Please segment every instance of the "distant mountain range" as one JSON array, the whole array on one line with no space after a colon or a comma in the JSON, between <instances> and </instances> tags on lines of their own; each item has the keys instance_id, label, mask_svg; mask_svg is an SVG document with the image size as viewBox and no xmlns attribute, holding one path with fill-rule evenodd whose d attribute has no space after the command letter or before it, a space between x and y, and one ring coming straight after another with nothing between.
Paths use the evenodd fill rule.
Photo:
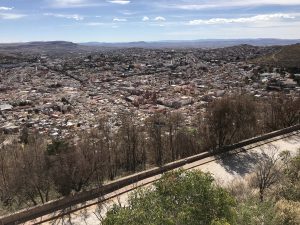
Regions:
<instances>
[{"instance_id":1,"label":"distant mountain range","mask_svg":"<svg viewBox=\"0 0 300 225\"><path fill-rule=\"evenodd\" d=\"M0 44L0 54L6 56L19 57L22 55L35 54L42 55L40 54L55 55L60 55L84 53L89 53L101 50L108 50L111 48L154 48L158 49L165 48L201 48L205 49L216 48L220 48L244 45L259 46L283 46L295 44L300 43L300 39L289 40L279 39L208 39L206 40L182 41L169 41L147 42L139 42L117 43L103 43L99 42L77 43L62 41L37 42L19 43L14 43Z\"/></svg>"},{"instance_id":2,"label":"distant mountain range","mask_svg":"<svg viewBox=\"0 0 300 225\"><path fill-rule=\"evenodd\" d=\"M261 46L284 45L289 45L293 44L300 43L300 39L203 39L199 40L187 40L169 41L145 42L144 41L138 42L111 43L101 42L95 42L80 43L78 44L86 46L103 47L129 48L214 48L227 47L244 44L256 46Z\"/></svg>"}]
</instances>

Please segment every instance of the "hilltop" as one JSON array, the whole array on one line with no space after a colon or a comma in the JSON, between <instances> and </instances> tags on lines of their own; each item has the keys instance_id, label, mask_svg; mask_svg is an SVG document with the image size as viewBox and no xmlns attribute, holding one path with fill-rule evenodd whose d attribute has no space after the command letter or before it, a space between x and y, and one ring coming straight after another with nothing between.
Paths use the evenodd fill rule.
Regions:
<instances>
[{"instance_id":1,"label":"hilltop","mask_svg":"<svg viewBox=\"0 0 300 225\"><path fill-rule=\"evenodd\" d=\"M0 53L1 55L5 55L9 54L12 56L16 55L19 56L21 52L22 55L38 54L59 55L69 53L69 54L73 53L77 53L91 50L91 47L86 46L82 46L78 44L70 42L62 41L51 41L49 42L34 42L20 43L0 44Z\"/></svg>"}]
</instances>

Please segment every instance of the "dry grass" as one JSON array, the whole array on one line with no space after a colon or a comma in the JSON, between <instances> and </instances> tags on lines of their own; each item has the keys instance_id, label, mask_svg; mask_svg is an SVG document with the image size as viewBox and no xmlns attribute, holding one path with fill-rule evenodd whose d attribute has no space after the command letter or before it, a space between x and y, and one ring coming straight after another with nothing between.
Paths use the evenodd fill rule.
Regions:
<instances>
[{"instance_id":1,"label":"dry grass","mask_svg":"<svg viewBox=\"0 0 300 225\"><path fill-rule=\"evenodd\" d=\"M300 65L300 44L294 44L296 45L291 45L282 47L282 49L277 52L270 55L265 56L252 60L255 62L263 65L278 66L290 68L294 67L299 69Z\"/></svg>"}]
</instances>

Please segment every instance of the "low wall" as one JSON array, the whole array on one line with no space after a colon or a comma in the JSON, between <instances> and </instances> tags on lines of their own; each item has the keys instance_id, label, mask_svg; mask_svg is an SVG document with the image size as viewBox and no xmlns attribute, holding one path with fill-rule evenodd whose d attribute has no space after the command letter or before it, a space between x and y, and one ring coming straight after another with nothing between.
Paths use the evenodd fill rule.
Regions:
<instances>
[{"instance_id":1,"label":"low wall","mask_svg":"<svg viewBox=\"0 0 300 225\"><path fill-rule=\"evenodd\" d=\"M224 151L228 151L239 148L255 143L269 139L275 137L293 132L294 131L300 130L300 124L297 125L279 130L269 133L259 136L241 141L241 142L233 144L229 146L223 147Z\"/></svg>"},{"instance_id":2,"label":"low wall","mask_svg":"<svg viewBox=\"0 0 300 225\"><path fill-rule=\"evenodd\" d=\"M138 173L125 177L104 185L102 187L88 191L79 193L73 196L70 196L49 202L43 205L34 207L20 211L16 213L0 218L0 225L20 224L30 220L64 209L74 205L98 198L106 194L110 193L128 185L130 185L136 182L171 170L177 168L181 167L185 165L208 157L214 155L219 154L216 152L203 152L203 153L173 162L165 165L161 167L157 167ZM300 130L300 124L294 126L259 136L245 140L235 144L228 146L224 147L220 152L226 152L249 145L257 142L262 141L278 136Z\"/></svg>"}]
</instances>

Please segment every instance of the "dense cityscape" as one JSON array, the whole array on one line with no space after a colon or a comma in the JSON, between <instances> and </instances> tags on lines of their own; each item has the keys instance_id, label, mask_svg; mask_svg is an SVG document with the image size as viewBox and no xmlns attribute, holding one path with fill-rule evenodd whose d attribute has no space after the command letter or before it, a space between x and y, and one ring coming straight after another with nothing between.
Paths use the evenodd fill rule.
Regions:
<instances>
[{"instance_id":1,"label":"dense cityscape","mask_svg":"<svg viewBox=\"0 0 300 225\"><path fill-rule=\"evenodd\" d=\"M83 51L75 55L53 53L49 55L45 54L33 54L25 55L21 58L16 58L11 61L3 56L1 67L1 100L1 129L7 133L16 133L25 126L42 134L48 134L55 137L64 137L77 130L88 129L95 126L95 120L99 114L116 115L123 111L133 110L139 121L143 121L151 114L158 112L164 112L177 111L183 114L187 123L191 122L191 117L201 111L205 111L207 104L215 99L227 96L246 93L258 98L267 99L281 92L293 96L298 96L300 91L299 82L299 74L271 66L261 65L253 60L268 54L273 54L279 51L281 47L257 47L246 45L215 49L142 49L138 48L95 50L89 53ZM61 50L70 43L56 43Z\"/></svg>"},{"instance_id":2,"label":"dense cityscape","mask_svg":"<svg viewBox=\"0 0 300 225\"><path fill-rule=\"evenodd\" d=\"M0 0L0 225L206 225L300 225L300 0L246 0L68 0Z\"/></svg>"}]
</instances>

